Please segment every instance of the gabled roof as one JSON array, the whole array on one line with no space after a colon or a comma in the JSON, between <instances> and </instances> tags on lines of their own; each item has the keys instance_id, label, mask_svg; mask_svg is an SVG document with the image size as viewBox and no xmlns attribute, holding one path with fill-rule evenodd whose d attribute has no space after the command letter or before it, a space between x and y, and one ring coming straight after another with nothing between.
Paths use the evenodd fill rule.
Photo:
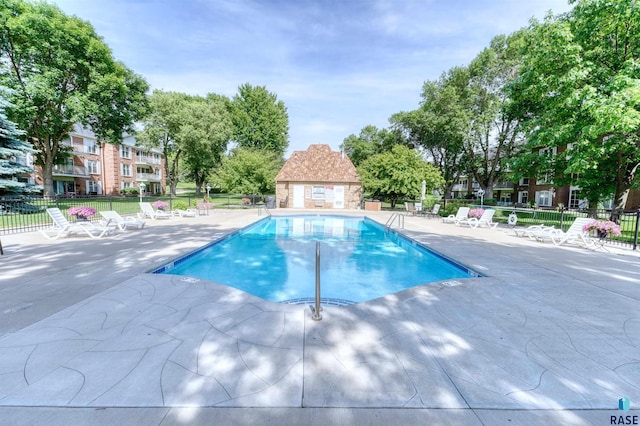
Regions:
<instances>
[{"instance_id":1,"label":"gabled roof","mask_svg":"<svg viewBox=\"0 0 640 426\"><path fill-rule=\"evenodd\" d=\"M329 145L321 144L313 144L305 151L294 151L276 177L276 181L297 181L330 182L361 182L355 167L347 155L340 152L334 152Z\"/></svg>"}]
</instances>

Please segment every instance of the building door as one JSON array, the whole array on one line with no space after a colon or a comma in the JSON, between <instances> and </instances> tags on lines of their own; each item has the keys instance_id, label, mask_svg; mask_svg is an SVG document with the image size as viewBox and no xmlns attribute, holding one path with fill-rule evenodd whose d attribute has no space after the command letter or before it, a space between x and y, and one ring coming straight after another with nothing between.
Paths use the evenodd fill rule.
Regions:
<instances>
[{"instance_id":1,"label":"building door","mask_svg":"<svg viewBox=\"0 0 640 426\"><path fill-rule=\"evenodd\" d=\"M334 205L333 203L334 208L340 208L340 209L344 208L344 186L335 186L334 189Z\"/></svg>"},{"instance_id":2,"label":"building door","mask_svg":"<svg viewBox=\"0 0 640 426\"><path fill-rule=\"evenodd\" d=\"M293 185L293 208L304 208L304 185Z\"/></svg>"}]
</instances>

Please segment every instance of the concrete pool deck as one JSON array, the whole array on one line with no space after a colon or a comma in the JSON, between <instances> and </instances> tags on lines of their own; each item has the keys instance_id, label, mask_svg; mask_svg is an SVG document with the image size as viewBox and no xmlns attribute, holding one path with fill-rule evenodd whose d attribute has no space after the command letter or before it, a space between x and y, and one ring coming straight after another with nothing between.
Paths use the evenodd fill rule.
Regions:
<instances>
[{"instance_id":1,"label":"concrete pool deck","mask_svg":"<svg viewBox=\"0 0 640 426\"><path fill-rule=\"evenodd\" d=\"M622 249L606 253L571 246L560 247L516 237L511 229L468 229L426 218L406 217L404 233L488 275L483 278L453 280L418 287L375 300L346 307L325 306L322 321L313 321L308 307L271 303L219 284L167 275L152 275L144 272L259 218L255 210L217 211L205 217L150 221L145 229L96 240L77 238L49 241L37 233L1 236L6 255L0 257L0 424L313 424L596 424L610 424L610 416L640 415L640 254ZM384 224L390 213L351 211L344 214L364 214ZM625 413L616 409L619 397L631 399L631 411ZM278 208L273 214L303 212Z\"/></svg>"}]
</instances>

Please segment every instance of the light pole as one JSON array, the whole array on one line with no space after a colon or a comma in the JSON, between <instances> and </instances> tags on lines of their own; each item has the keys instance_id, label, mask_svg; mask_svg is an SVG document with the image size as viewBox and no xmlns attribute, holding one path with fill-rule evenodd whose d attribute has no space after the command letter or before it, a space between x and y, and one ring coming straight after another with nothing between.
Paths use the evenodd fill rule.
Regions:
<instances>
[{"instance_id":1,"label":"light pole","mask_svg":"<svg viewBox=\"0 0 640 426\"><path fill-rule=\"evenodd\" d=\"M481 187L477 192L477 193L481 198L481 209L483 206L483 197L485 193L485 192Z\"/></svg>"},{"instance_id":2,"label":"light pole","mask_svg":"<svg viewBox=\"0 0 640 426\"><path fill-rule=\"evenodd\" d=\"M146 185L142 182L138 184L139 190L140 202L142 203L144 191L145 191Z\"/></svg>"},{"instance_id":3,"label":"light pole","mask_svg":"<svg viewBox=\"0 0 640 426\"><path fill-rule=\"evenodd\" d=\"M207 195L207 199L209 199L209 193L211 189L211 185L209 184L207 184L206 187Z\"/></svg>"}]
</instances>

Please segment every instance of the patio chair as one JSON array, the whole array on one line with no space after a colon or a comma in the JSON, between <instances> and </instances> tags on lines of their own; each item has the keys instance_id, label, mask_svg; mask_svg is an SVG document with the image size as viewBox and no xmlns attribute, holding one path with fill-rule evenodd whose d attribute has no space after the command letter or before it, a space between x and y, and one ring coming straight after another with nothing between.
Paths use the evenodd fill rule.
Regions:
<instances>
[{"instance_id":1,"label":"patio chair","mask_svg":"<svg viewBox=\"0 0 640 426\"><path fill-rule=\"evenodd\" d=\"M422 202L417 202L413 204L415 209L413 213L414 215L419 216L423 214L423 206Z\"/></svg>"},{"instance_id":2,"label":"patio chair","mask_svg":"<svg viewBox=\"0 0 640 426\"><path fill-rule=\"evenodd\" d=\"M449 215L448 217L444 218L443 217L443 222L448 223L454 223L456 224L461 220L467 219L470 208L468 207L459 207L458 211L457 211L456 215Z\"/></svg>"},{"instance_id":3,"label":"patio chair","mask_svg":"<svg viewBox=\"0 0 640 426\"><path fill-rule=\"evenodd\" d=\"M196 206L197 214L200 215L208 215L209 209L213 207L213 204L209 202L203 201L196 201Z\"/></svg>"},{"instance_id":4,"label":"patio chair","mask_svg":"<svg viewBox=\"0 0 640 426\"><path fill-rule=\"evenodd\" d=\"M415 215L415 207L414 203L405 202L405 210L409 213L413 215Z\"/></svg>"},{"instance_id":5,"label":"patio chair","mask_svg":"<svg viewBox=\"0 0 640 426\"><path fill-rule=\"evenodd\" d=\"M485 210L480 218L472 217L460 220L457 223L457 225L467 225L472 228L476 228L483 225L493 229L497 227L498 223L492 221L495 211L496 210L488 209Z\"/></svg>"},{"instance_id":6,"label":"patio chair","mask_svg":"<svg viewBox=\"0 0 640 426\"><path fill-rule=\"evenodd\" d=\"M287 208L288 206L288 195L287 195L284 200L280 200L279 205L280 208Z\"/></svg>"},{"instance_id":7,"label":"patio chair","mask_svg":"<svg viewBox=\"0 0 640 426\"><path fill-rule=\"evenodd\" d=\"M560 245L566 242L576 242L584 244L585 247L589 247L595 244L594 240L590 239L588 233L585 233L582 229L584 225L589 223L594 219L588 218L576 218L567 231L563 232L562 230L558 229L553 232L549 233L548 238L550 238L555 245Z\"/></svg>"},{"instance_id":8,"label":"patio chair","mask_svg":"<svg viewBox=\"0 0 640 426\"><path fill-rule=\"evenodd\" d=\"M435 204L432 209L431 211L426 211L424 212L425 216L434 217L435 217L439 216L439 212L441 205L439 204Z\"/></svg>"},{"instance_id":9,"label":"patio chair","mask_svg":"<svg viewBox=\"0 0 640 426\"><path fill-rule=\"evenodd\" d=\"M139 203L141 210L140 214L139 212L137 216L141 219L148 217L152 219L168 219L172 217L172 215L163 211L159 210L155 210L149 202L141 202Z\"/></svg>"},{"instance_id":10,"label":"patio chair","mask_svg":"<svg viewBox=\"0 0 640 426\"><path fill-rule=\"evenodd\" d=\"M113 223L121 230L126 230L127 228L142 229L144 228L146 222L141 220L137 220L131 216L123 217L116 211L100 211L100 215L109 223Z\"/></svg>"},{"instance_id":11,"label":"patio chair","mask_svg":"<svg viewBox=\"0 0 640 426\"><path fill-rule=\"evenodd\" d=\"M86 234L92 238L100 238L110 233L115 230L115 226L112 226L109 221L103 226L96 225L90 222L74 223L70 223L60 210L59 208L47 208L46 210L53 221L53 227L46 229L41 229L40 232L48 239L56 239L73 234Z\"/></svg>"}]
</instances>

